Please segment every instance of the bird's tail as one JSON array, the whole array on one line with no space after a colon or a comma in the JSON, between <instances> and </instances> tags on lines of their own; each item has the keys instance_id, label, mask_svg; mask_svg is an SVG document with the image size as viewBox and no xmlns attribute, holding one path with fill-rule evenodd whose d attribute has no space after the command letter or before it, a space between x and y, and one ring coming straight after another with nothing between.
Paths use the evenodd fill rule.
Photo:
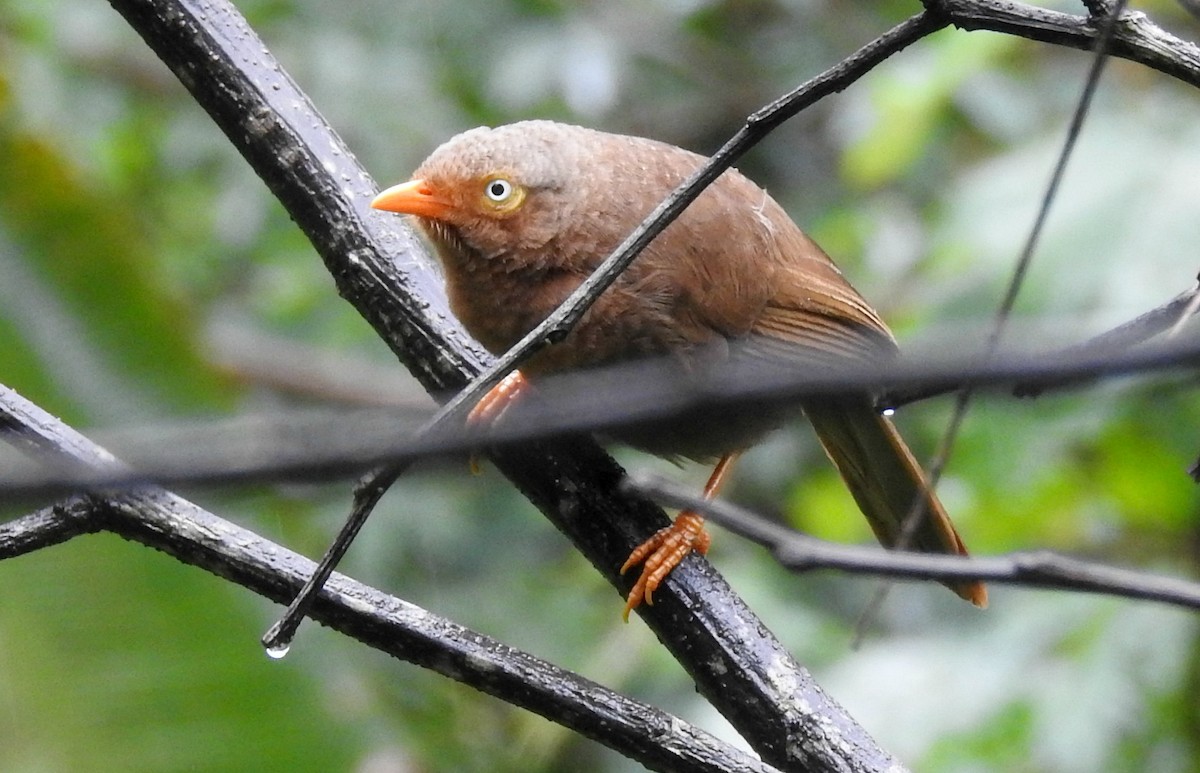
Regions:
<instances>
[{"instance_id":1,"label":"bird's tail","mask_svg":"<svg viewBox=\"0 0 1200 773\"><path fill-rule=\"evenodd\" d=\"M891 421L877 412L866 397L833 399L806 402L804 408L828 456L837 468L880 542L890 548L898 546L904 522L919 498L923 506L919 522L903 549L935 553L967 555L967 550L940 502L927 485L923 472ZM979 581L946 582L956 594L980 607L987 605L987 588Z\"/></svg>"}]
</instances>

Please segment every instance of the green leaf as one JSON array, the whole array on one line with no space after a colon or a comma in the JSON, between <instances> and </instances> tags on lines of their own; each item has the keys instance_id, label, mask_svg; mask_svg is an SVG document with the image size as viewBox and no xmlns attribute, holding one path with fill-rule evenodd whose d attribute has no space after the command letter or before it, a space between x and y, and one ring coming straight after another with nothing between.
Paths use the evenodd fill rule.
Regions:
<instances>
[{"instance_id":1,"label":"green leaf","mask_svg":"<svg viewBox=\"0 0 1200 773\"><path fill-rule=\"evenodd\" d=\"M0 192L0 216L24 258L46 287L52 289L80 323L85 340L77 343L95 350L120 373L127 390L178 408L191 409L223 403L224 385L198 354L196 313L168 291L156 276L153 246L145 240L131 204L85 184L62 156L45 143L0 124Z\"/></svg>"}]
</instances>

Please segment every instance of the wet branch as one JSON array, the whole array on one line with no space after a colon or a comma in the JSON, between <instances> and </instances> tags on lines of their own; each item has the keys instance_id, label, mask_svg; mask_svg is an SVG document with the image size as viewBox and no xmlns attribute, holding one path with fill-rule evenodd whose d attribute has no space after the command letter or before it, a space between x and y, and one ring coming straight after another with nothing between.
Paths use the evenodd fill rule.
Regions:
<instances>
[{"instance_id":1,"label":"wet branch","mask_svg":"<svg viewBox=\"0 0 1200 773\"><path fill-rule=\"evenodd\" d=\"M538 714L624 754L656 771L771 771L775 770L674 716L625 697L577 675L341 575L334 575L318 596L311 615L320 622L381 651L439 673ZM148 487L119 493L79 495L0 526L0 559L10 558L87 533L109 531L164 552L278 602L289 600L314 567L312 562L158 487ZM16 443L45 461L64 468L110 469L122 466L108 452L7 388L0 387L0 438Z\"/></svg>"},{"instance_id":2,"label":"wet branch","mask_svg":"<svg viewBox=\"0 0 1200 773\"><path fill-rule=\"evenodd\" d=\"M639 475L629 478L627 487L666 505L697 510L729 530L767 548L780 565L797 573L820 569L833 569L846 573L889 578L945 581L976 580L1027 587L1066 590L1158 602L1200 611L1200 583L1105 565L1044 551L1014 553L1009 555L977 557L887 551L881 548L838 545L791 530L759 514L721 500L705 500L693 492L657 476Z\"/></svg>"}]
</instances>

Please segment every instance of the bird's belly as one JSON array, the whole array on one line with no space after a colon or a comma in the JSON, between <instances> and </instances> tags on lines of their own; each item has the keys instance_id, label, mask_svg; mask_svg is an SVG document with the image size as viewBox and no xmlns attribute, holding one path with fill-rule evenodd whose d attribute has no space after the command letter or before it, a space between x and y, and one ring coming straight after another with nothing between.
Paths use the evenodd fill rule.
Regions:
<instances>
[{"instance_id":1,"label":"bird's belly","mask_svg":"<svg viewBox=\"0 0 1200 773\"><path fill-rule=\"evenodd\" d=\"M799 414L799 409L788 410L774 406L767 408L760 406L702 406L670 419L644 421L633 427L616 430L606 435L619 442L652 454L668 458L683 458L706 463L714 462L723 455L747 449L760 441L765 435L778 428L793 414Z\"/></svg>"},{"instance_id":2,"label":"bird's belly","mask_svg":"<svg viewBox=\"0 0 1200 773\"><path fill-rule=\"evenodd\" d=\"M645 296L624 291L617 285L600 297L562 342L543 348L518 367L535 382L561 372L592 369L634 360L664 357L680 370L669 378L686 378L727 357L729 341L711 329L681 323L666 305L647 302ZM724 454L748 448L784 421L787 412L758 406L749 408L701 407L673 420L648 422L606 434L619 442L659 456L711 462ZM492 353L501 355L544 320L583 280L577 275L561 275L536 282L527 281L487 295L463 282L448 282L452 307L469 332ZM596 389L605 389L602 378L596 381ZM508 303L494 303L504 297Z\"/></svg>"}]
</instances>

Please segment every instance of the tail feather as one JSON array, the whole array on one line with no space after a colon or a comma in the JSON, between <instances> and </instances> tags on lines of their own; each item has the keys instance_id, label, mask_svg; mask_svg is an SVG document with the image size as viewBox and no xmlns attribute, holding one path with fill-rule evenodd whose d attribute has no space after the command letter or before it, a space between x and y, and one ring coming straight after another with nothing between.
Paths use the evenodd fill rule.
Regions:
<instances>
[{"instance_id":1,"label":"tail feather","mask_svg":"<svg viewBox=\"0 0 1200 773\"><path fill-rule=\"evenodd\" d=\"M940 502L928 486L922 470L890 420L880 415L865 397L806 402L804 409L828 456L837 468L876 536L885 547L897 547L904 522L918 499L922 502L921 520L905 548L924 552L967 555L967 550ZM946 582L956 594L980 607L987 606L987 588L979 581Z\"/></svg>"}]
</instances>

